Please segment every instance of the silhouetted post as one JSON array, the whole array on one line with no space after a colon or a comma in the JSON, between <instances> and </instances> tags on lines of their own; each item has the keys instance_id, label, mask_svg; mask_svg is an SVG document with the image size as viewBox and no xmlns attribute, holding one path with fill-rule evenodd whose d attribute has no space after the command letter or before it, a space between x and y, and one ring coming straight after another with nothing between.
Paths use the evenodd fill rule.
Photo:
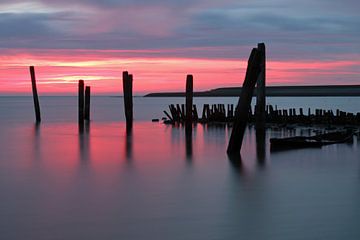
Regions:
<instances>
[{"instance_id":1,"label":"silhouetted post","mask_svg":"<svg viewBox=\"0 0 360 240\"><path fill-rule=\"evenodd\" d=\"M167 111L163 111L163 112L167 117L169 120L169 121L174 122L173 118L169 115Z\"/></svg>"},{"instance_id":2,"label":"silhouetted post","mask_svg":"<svg viewBox=\"0 0 360 240\"><path fill-rule=\"evenodd\" d=\"M191 75L187 75L186 84L186 115L185 113L186 121L186 128L191 129L192 127L192 119L193 101L193 76Z\"/></svg>"},{"instance_id":3,"label":"silhouetted post","mask_svg":"<svg viewBox=\"0 0 360 240\"><path fill-rule=\"evenodd\" d=\"M194 121L198 121L198 114L197 107L194 103L193 108L193 119Z\"/></svg>"},{"instance_id":4,"label":"silhouetted post","mask_svg":"<svg viewBox=\"0 0 360 240\"><path fill-rule=\"evenodd\" d=\"M253 94L260 66L260 53L255 47L252 51L248 61L248 65L245 79L243 84L242 89L237 108L236 107L234 122L232 131L227 150L227 154L239 154L241 147L243 139L251 105L251 101Z\"/></svg>"},{"instance_id":5,"label":"silhouetted post","mask_svg":"<svg viewBox=\"0 0 360 240\"><path fill-rule=\"evenodd\" d=\"M78 121L80 130L83 130L84 124L84 82L83 80L79 80L78 87Z\"/></svg>"},{"instance_id":6,"label":"silhouetted post","mask_svg":"<svg viewBox=\"0 0 360 240\"><path fill-rule=\"evenodd\" d=\"M185 115L184 117L185 112L181 110L184 110L184 108L182 109L180 105L181 104L176 104L176 110L179 116L179 121L184 121L185 119Z\"/></svg>"},{"instance_id":7,"label":"silhouetted post","mask_svg":"<svg viewBox=\"0 0 360 240\"><path fill-rule=\"evenodd\" d=\"M85 114L84 118L85 120L90 121L90 86L86 86L85 91Z\"/></svg>"},{"instance_id":8,"label":"silhouetted post","mask_svg":"<svg viewBox=\"0 0 360 240\"><path fill-rule=\"evenodd\" d=\"M32 86L33 97L34 105L35 110L36 122L39 123L41 122L41 118L40 107L37 90L36 82L35 71L34 66L30 66L30 71Z\"/></svg>"},{"instance_id":9,"label":"silhouetted post","mask_svg":"<svg viewBox=\"0 0 360 240\"><path fill-rule=\"evenodd\" d=\"M259 43L258 46L258 50L261 57L260 58L260 72L257 79L257 88L256 119L256 128L265 128L266 116L265 112L266 100L266 59L265 44L263 43Z\"/></svg>"},{"instance_id":10,"label":"silhouetted post","mask_svg":"<svg viewBox=\"0 0 360 240\"><path fill-rule=\"evenodd\" d=\"M123 92L125 115L126 121L126 125L127 129L131 129L132 128L133 116L133 93L132 95L133 76L127 72L123 72Z\"/></svg>"}]
</instances>

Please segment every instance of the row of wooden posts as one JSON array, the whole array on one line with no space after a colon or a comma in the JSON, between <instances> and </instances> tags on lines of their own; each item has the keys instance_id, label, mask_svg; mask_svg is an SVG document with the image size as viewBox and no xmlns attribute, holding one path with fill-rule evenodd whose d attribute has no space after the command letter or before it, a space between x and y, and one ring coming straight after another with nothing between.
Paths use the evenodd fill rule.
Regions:
<instances>
[{"instance_id":1,"label":"row of wooden posts","mask_svg":"<svg viewBox=\"0 0 360 240\"><path fill-rule=\"evenodd\" d=\"M310 107L307 110L307 116L304 112L303 108L295 109L296 108L284 109L280 109L276 106L266 105L265 112L265 123L278 124L339 124L360 125L360 112L355 114L342 111L338 109L334 113L332 110L316 109L312 111ZM233 123L235 110L234 109L234 104L203 104L201 118L198 114L198 107L194 103L192 110L192 119L193 123ZM185 113L185 104L169 104L169 111L163 111L167 118L164 122L166 124L181 124L185 122L187 113ZM257 104L253 110L250 106L248 117L248 121L252 123L256 123Z\"/></svg>"},{"instance_id":2,"label":"row of wooden posts","mask_svg":"<svg viewBox=\"0 0 360 240\"><path fill-rule=\"evenodd\" d=\"M241 94L236 110L231 110L234 116L234 123L227 151L229 153L240 152L243 137L248 119L247 117L250 109L250 104L256 82L258 89L257 99L256 122L257 129L262 130L265 128L265 123L266 119L265 108L266 104L265 97L265 45L261 42L257 48L253 49L250 56ZM86 86L84 91L84 81L80 79L78 87L78 118L80 130L82 130L85 121L90 121L90 86ZM131 131L133 119L133 96L132 92L133 80L133 76L127 72L123 72L123 84L124 106L126 121L126 129ZM198 118L197 114L193 116L193 111L198 112L193 107L193 75L187 75L186 82L186 92L185 111L182 111L184 116L186 133L187 138L191 138L193 118ZM31 65L30 70L34 103L36 122L40 124L41 118L40 107L36 85L35 69ZM224 112L224 106L219 106L219 112ZM174 112L172 112L174 119L175 117Z\"/></svg>"},{"instance_id":3,"label":"row of wooden posts","mask_svg":"<svg viewBox=\"0 0 360 240\"><path fill-rule=\"evenodd\" d=\"M227 150L228 155L238 155L240 152L247 123L252 119L255 123L257 134L264 136L265 126L265 122L279 121L279 119L286 122L330 118L335 115L330 111L317 110L315 115L309 114L306 119L301 108L299 116L294 109L289 110L289 115L287 110L279 110L275 109L271 106L266 106L266 94L265 90L266 82L266 64L265 43L260 43L257 47L252 49L248 62L245 78L239 100L235 109L233 105L228 105L228 114L225 113L225 105L221 104L212 106L204 104L201 121L206 121L221 120L227 119L233 121L233 126ZM164 112L171 121L184 121L187 141L191 141L192 125L193 121L199 121L196 105L193 105L193 75L187 75L186 82L186 96L185 105L181 107L178 105L170 105L170 114L165 111ZM133 119L133 96L132 92L133 86L133 76L127 72L123 72L123 82L124 108L126 120L126 129L131 131ZM79 126L82 127L85 120L90 121L90 87L88 86L84 89L84 81L79 80ZM41 121L40 106L36 86L35 72L34 67L30 67L33 94L36 119L37 124ZM360 116L337 111L336 118L339 122L345 122L349 119L356 119L350 121L358 121ZM257 85L257 99L254 114L251 113L251 102L254 91L255 85Z\"/></svg>"},{"instance_id":4,"label":"row of wooden posts","mask_svg":"<svg viewBox=\"0 0 360 240\"><path fill-rule=\"evenodd\" d=\"M90 86L85 86L84 80L79 80L78 85L78 120L79 128L83 129L85 121L90 121L90 112L91 90ZM123 82L124 104L126 123L127 129L131 129L133 120L133 97L132 90L133 76L125 71L123 74ZM37 90L35 70L34 66L30 66L30 72L32 87L34 106L36 123L41 123L41 113L38 94Z\"/></svg>"}]
</instances>

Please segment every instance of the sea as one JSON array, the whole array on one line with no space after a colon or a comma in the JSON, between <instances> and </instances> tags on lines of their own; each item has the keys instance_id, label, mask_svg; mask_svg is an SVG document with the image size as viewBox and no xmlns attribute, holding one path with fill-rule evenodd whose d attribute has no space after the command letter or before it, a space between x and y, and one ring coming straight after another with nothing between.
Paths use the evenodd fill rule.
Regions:
<instances>
[{"instance_id":1,"label":"sea","mask_svg":"<svg viewBox=\"0 0 360 240\"><path fill-rule=\"evenodd\" d=\"M155 118L161 119L169 104L184 103L184 98L154 98L134 97L134 122L132 132L126 131L122 97L94 96L91 100L91 120L83 133L79 132L77 120L77 97L40 97L42 124L35 124L32 96L1 96L0 101L0 239L9 240L35 239L40 240L156 239L187 240L212 239L317 240L360 239L360 140L354 137L353 142L326 146L314 149L301 149L277 152L270 152L269 138L315 134L313 127L279 128L267 128L265 138L260 147L253 126L247 126L240 159L229 159L226 153L231 127L224 125L194 125L191 141L186 139L184 126L165 125L161 122L151 122ZM349 112L360 112L360 97L269 97L266 102L281 108L303 108L306 114L308 108L337 109ZM200 113L204 103L237 103L238 98L194 98Z\"/></svg>"}]
</instances>

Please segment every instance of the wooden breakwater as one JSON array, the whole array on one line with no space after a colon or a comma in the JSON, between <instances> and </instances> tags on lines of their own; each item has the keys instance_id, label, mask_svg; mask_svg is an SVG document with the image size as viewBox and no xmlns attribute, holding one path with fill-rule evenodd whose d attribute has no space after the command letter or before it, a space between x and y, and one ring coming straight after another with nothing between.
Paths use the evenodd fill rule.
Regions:
<instances>
[{"instance_id":1,"label":"wooden breakwater","mask_svg":"<svg viewBox=\"0 0 360 240\"><path fill-rule=\"evenodd\" d=\"M270 105L266 105L265 114L266 124L302 124L306 125L319 124L350 125L360 125L360 112L353 113L342 111L338 109L334 111L332 110L321 109L299 108L280 109L276 106ZM207 124L226 123L234 123L234 115L236 106L233 104L203 104L202 108L198 108L194 103L192 113L192 122L195 123ZM166 117L165 124L183 124L186 120L186 112L184 112L185 107L184 104L170 104L168 111L163 111ZM255 123L256 119L256 106L249 109L248 120L251 123ZM200 118L198 114L198 109L202 109Z\"/></svg>"},{"instance_id":2,"label":"wooden breakwater","mask_svg":"<svg viewBox=\"0 0 360 240\"><path fill-rule=\"evenodd\" d=\"M298 85L300 86L266 86L266 96L269 97L323 97L346 96L360 96L360 85L310 85L304 86ZM223 88L218 88L205 91L194 91L194 97L238 97L242 90L242 87L227 87ZM146 97L184 97L186 93L182 92L163 92L159 93L150 93L144 96ZM254 96L258 95L258 90L256 87L254 90Z\"/></svg>"}]
</instances>

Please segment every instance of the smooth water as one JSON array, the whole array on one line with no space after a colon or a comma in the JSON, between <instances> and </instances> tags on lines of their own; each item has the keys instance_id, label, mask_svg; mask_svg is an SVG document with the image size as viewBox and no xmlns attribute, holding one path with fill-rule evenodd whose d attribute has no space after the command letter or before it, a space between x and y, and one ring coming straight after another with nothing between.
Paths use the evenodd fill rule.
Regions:
<instances>
[{"instance_id":1,"label":"smooth water","mask_svg":"<svg viewBox=\"0 0 360 240\"><path fill-rule=\"evenodd\" d=\"M265 144L260 144L252 127L247 129L241 154L241 163L229 160L225 153L231 129L224 126L195 126L191 142L186 142L184 129L151 122L151 118L160 118L168 103L183 102L182 98L134 98L135 120L133 132L126 134L121 98L99 97L92 98L92 121L83 135L78 133L76 105L78 100L74 97L41 97L43 123L35 126L32 99L28 97L0 97L0 239L181 239L360 239L360 143L355 137L353 143L327 146L322 148L270 153L268 138L275 136L284 136L310 133L311 129L267 130ZM346 111L360 111L359 98L269 98L268 102L283 107L339 108ZM195 98L196 103L235 103L237 98Z\"/></svg>"}]
</instances>

